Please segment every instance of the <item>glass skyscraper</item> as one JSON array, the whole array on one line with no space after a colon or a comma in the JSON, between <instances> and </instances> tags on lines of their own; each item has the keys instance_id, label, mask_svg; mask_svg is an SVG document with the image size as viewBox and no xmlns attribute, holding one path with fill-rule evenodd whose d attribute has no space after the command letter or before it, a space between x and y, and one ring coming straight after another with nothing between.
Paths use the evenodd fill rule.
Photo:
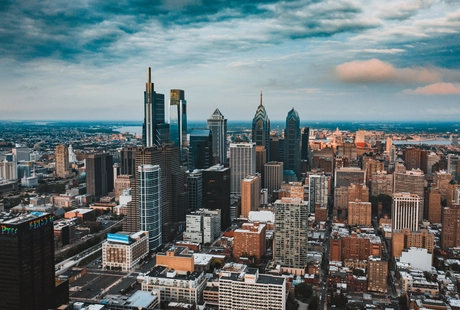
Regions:
<instances>
[{"instance_id":1,"label":"glass skyscraper","mask_svg":"<svg viewBox=\"0 0 460 310\"><path fill-rule=\"evenodd\" d=\"M227 157L227 140L226 142L227 136L227 121L221 113L219 109L216 109L212 115L210 119L207 120L207 127L211 130L212 136L212 145L213 155L217 157L220 163L224 164L228 162Z\"/></svg>"},{"instance_id":2,"label":"glass skyscraper","mask_svg":"<svg viewBox=\"0 0 460 310\"><path fill-rule=\"evenodd\" d=\"M301 140L300 127L300 118L297 111L292 108L288 113L286 120L286 125L284 135L284 170L292 170L296 175L298 180L300 180L300 159L301 151L300 144Z\"/></svg>"},{"instance_id":3,"label":"glass skyscraper","mask_svg":"<svg viewBox=\"0 0 460 310\"><path fill-rule=\"evenodd\" d=\"M149 249L154 250L160 246L162 242L161 215L161 169L159 165L140 165L138 168L138 181L139 211L139 216L140 230L149 232Z\"/></svg>"},{"instance_id":4,"label":"glass skyscraper","mask_svg":"<svg viewBox=\"0 0 460 310\"><path fill-rule=\"evenodd\" d=\"M265 108L262 103L262 91L260 97L260 103L258 107L252 122L252 142L258 145L264 146L266 150L266 162L270 162L270 121L266 112Z\"/></svg>"},{"instance_id":5,"label":"glass skyscraper","mask_svg":"<svg viewBox=\"0 0 460 310\"><path fill-rule=\"evenodd\" d=\"M170 109L169 113L170 139L176 146L179 146L180 154L181 164L185 164L187 161L187 156L186 152L187 144L187 110L185 96L185 91L177 89L172 89L170 92L170 103L169 107Z\"/></svg>"}]
</instances>

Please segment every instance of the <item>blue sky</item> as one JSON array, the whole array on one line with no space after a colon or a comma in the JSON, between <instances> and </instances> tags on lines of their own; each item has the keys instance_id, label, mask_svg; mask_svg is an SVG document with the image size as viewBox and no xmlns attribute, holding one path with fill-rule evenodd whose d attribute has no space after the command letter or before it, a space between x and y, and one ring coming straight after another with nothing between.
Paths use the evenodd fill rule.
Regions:
<instances>
[{"instance_id":1,"label":"blue sky","mask_svg":"<svg viewBox=\"0 0 460 310\"><path fill-rule=\"evenodd\" d=\"M157 92L163 93L168 101L170 88L184 89L188 105L189 120L205 120L218 108L228 120L251 120L259 103L260 90L270 120L283 120L293 106L303 120L460 120L460 4L456 1L421 0L391 1L305 0L291 1L147 0L106 2L86 0L64 1L22 1L0 1L0 120L143 120L143 94L148 66L152 67L152 78Z\"/></svg>"}]
</instances>

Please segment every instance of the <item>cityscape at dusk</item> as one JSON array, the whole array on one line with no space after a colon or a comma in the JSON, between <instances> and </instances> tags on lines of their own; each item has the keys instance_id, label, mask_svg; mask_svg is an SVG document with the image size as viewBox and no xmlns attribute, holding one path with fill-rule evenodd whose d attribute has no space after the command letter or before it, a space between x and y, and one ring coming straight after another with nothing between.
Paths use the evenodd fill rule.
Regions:
<instances>
[{"instance_id":1,"label":"cityscape at dusk","mask_svg":"<svg viewBox=\"0 0 460 310\"><path fill-rule=\"evenodd\" d=\"M5 1L0 4L0 255L0 310L338 310L460 310L460 4L451 0L366 1L338 0L234 1L182 0L100 2L90 1Z\"/></svg>"}]
</instances>

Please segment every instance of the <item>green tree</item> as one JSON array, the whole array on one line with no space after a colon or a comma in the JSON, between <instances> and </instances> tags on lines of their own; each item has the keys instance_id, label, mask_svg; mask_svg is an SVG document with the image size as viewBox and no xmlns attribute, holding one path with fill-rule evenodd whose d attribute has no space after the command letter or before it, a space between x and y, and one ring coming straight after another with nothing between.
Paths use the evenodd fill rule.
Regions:
<instances>
[{"instance_id":1,"label":"green tree","mask_svg":"<svg viewBox=\"0 0 460 310\"><path fill-rule=\"evenodd\" d=\"M41 184L35 188L35 192L40 195L45 194L50 192L50 189L47 183L42 183L44 184Z\"/></svg>"},{"instance_id":2,"label":"green tree","mask_svg":"<svg viewBox=\"0 0 460 310\"><path fill-rule=\"evenodd\" d=\"M312 296L313 291L312 286L304 282L300 283L295 286L295 294L296 298L300 298L304 299L309 298Z\"/></svg>"},{"instance_id":3,"label":"green tree","mask_svg":"<svg viewBox=\"0 0 460 310\"><path fill-rule=\"evenodd\" d=\"M317 310L319 305L319 298L317 296L313 296L311 299L307 309L310 310Z\"/></svg>"}]
</instances>

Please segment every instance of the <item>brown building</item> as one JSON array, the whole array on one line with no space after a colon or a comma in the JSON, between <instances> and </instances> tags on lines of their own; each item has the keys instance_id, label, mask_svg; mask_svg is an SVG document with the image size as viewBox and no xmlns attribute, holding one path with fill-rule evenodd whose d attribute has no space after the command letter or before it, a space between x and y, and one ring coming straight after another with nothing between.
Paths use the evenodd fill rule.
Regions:
<instances>
[{"instance_id":1,"label":"brown building","mask_svg":"<svg viewBox=\"0 0 460 310\"><path fill-rule=\"evenodd\" d=\"M119 175L115 178L114 183L114 192L115 200L118 201L120 196L122 193L124 189L132 188L131 187L133 181L134 183L134 178L130 175Z\"/></svg>"},{"instance_id":2,"label":"brown building","mask_svg":"<svg viewBox=\"0 0 460 310\"><path fill-rule=\"evenodd\" d=\"M367 260L371 256L381 257L382 253L382 247L381 240L378 236L366 234L359 234L354 232L350 235L340 236L338 233L330 237L330 261L339 261L351 259L352 260Z\"/></svg>"},{"instance_id":3,"label":"brown building","mask_svg":"<svg viewBox=\"0 0 460 310\"><path fill-rule=\"evenodd\" d=\"M56 176L61 178L65 178L70 175L69 164L69 157L68 148L64 145L57 145L55 151L55 170Z\"/></svg>"},{"instance_id":4,"label":"brown building","mask_svg":"<svg viewBox=\"0 0 460 310\"><path fill-rule=\"evenodd\" d=\"M444 170L440 170L442 171L437 171L433 173L433 180L432 187L438 188L442 199L447 199L447 195L449 184L449 183L452 179L452 175Z\"/></svg>"},{"instance_id":5,"label":"brown building","mask_svg":"<svg viewBox=\"0 0 460 310\"><path fill-rule=\"evenodd\" d=\"M402 252L406 249L413 247L419 248L423 248L427 249L428 253L433 253L434 249L434 235L429 233L426 229L419 231L411 231L407 229L402 230L394 230L392 237L392 257L400 257Z\"/></svg>"},{"instance_id":6,"label":"brown building","mask_svg":"<svg viewBox=\"0 0 460 310\"><path fill-rule=\"evenodd\" d=\"M363 202L369 202L369 189L365 184L361 184L353 183L348 188L348 202L359 200Z\"/></svg>"},{"instance_id":7,"label":"brown building","mask_svg":"<svg viewBox=\"0 0 460 310\"><path fill-rule=\"evenodd\" d=\"M383 171L382 172L373 174L371 176L370 188L371 190L371 196L378 196L381 194L387 195L391 196L393 189L393 175L391 174L387 174L387 172Z\"/></svg>"},{"instance_id":8,"label":"brown building","mask_svg":"<svg viewBox=\"0 0 460 310\"><path fill-rule=\"evenodd\" d=\"M455 247L460 245L460 205L452 204L451 207L446 207L442 209L442 222L441 243L441 247L443 250L447 250L450 248Z\"/></svg>"},{"instance_id":9,"label":"brown building","mask_svg":"<svg viewBox=\"0 0 460 310\"><path fill-rule=\"evenodd\" d=\"M186 273L187 271L192 272L194 271L194 258L193 254L188 253L188 247L170 246L165 252L161 252L157 253L156 258L156 265L166 266L170 269L173 269L179 273Z\"/></svg>"},{"instance_id":10,"label":"brown building","mask_svg":"<svg viewBox=\"0 0 460 310\"><path fill-rule=\"evenodd\" d=\"M427 203L427 215L428 220L432 223L441 223L441 194L438 188L429 187L427 191L427 195L426 199Z\"/></svg>"},{"instance_id":11,"label":"brown building","mask_svg":"<svg viewBox=\"0 0 460 310\"><path fill-rule=\"evenodd\" d=\"M260 204L260 200L261 182L260 175L249 175L241 181L241 213L242 217L247 218L249 217L249 211L257 211Z\"/></svg>"},{"instance_id":12,"label":"brown building","mask_svg":"<svg viewBox=\"0 0 460 310\"><path fill-rule=\"evenodd\" d=\"M253 223L247 223L243 224L241 229L236 229L234 232L234 243L233 254L236 260L242 257L254 256L258 262L259 262L266 251L266 225L255 222Z\"/></svg>"},{"instance_id":13,"label":"brown building","mask_svg":"<svg viewBox=\"0 0 460 310\"><path fill-rule=\"evenodd\" d=\"M327 207L325 206L321 206L320 204L316 204L315 207L315 221L318 222L326 222L327 220Z\"/></svg>"},{"instance_id":14,"label":"brown building","mask_svg":"<svg viewBox=\"0 0 460 310\"><path fill-rule=\"evenodd\" d=\"M256 148L256 172L260 174L261 181L261 185L264 184L264 177L265 171L264 167L266 163L267 156L265 147L261 145L257 145Z\"/></svg>"},{"instance_id":15,"label":"brown building","mask_svg":"<svg viewBox=\"0 0 460 310\"><path fill-rule=\"evenodd\" d=\"M447 189L447 195L446 202L446 206L449 207L454 203L456 195L456 191L458 187L458 183L454 180L452 179L449 183Z\"/></svg>"},{"instance_id":16,"label":"brown building","mask_svg":"<svg viewBox=\"0 0 460 310\"><path fill-rule=\"evenodd\" d=\"M424 209L424 196L425 180L425 176L422 170L409 170L403 173L394 173L394 192L406 192L418 195L420 199L419 219L423 219Z\"/></svg>"},{"instance_id":17,"label":"brown building","mask_svg":"<svg viewBox=\"0 0 460 310\"><path fill-rule=\"evenodd\" d=\"M368 291L381 292L387 292L388 284L387 277L388 279L388 261L383 261L379 258L369 258L367 274L368 278Z\"/></svg>"},{"instance_id":18,"label":"brown building","mask_svg":"<svg viewBox=\"0 0 460 310\"><path fill-rule=\"evenodd\" d=\"M363 202L357 199L357 200L349 202L348 207L348 225L352 226L356 225L361 226L371 226L371 217L372 207L370 202Z\"/></svg>"},{"instance_id":19,"label":"brown building","mask_svg":"<svg viewBox=\"0 0 460 310\"><path fill-rule=\"evenodd\" d=\"M330 261L342 261L342 239L339 235L335 234L336 235L332 235L329 241L330 245L330 249L329 258Z\"/></svg>"}]
</instances>

